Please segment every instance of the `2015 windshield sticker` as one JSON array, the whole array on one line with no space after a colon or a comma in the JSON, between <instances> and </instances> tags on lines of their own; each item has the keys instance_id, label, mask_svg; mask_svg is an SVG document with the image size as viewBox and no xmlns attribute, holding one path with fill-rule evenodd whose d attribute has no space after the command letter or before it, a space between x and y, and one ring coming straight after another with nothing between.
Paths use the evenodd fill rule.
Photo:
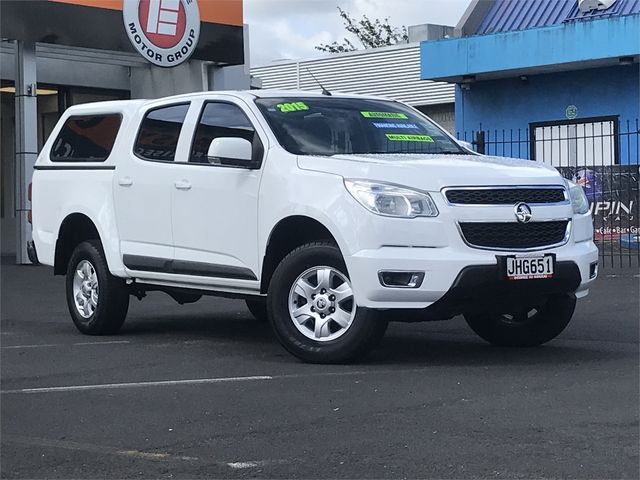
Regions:
<instances>
[{"instance_id":1,"label":"2015 windshield sticker","mask_svg":"<svg viewBox=\"0 0 640 480\"><path fill-rule=\"evenodd\" d=\"M411 123L385 123L373 122L373 126L380 129L419 129L418 125Z\"/></svg>"},{"instance_id":2,"label":"2015 windshield sticker","mask_svg":"<svg viewBox=\"0 0 640 480\"><path fill-rule=\"evenodd\" d=\"M278 104L277 107L281 113L286 113L300 111L306 111L310 108L303 102L294 102L292 103L286 103Z\"/></svg>"},{"instance_id":3,"label":"2015 windshield sticker","mask_svg":"<svg viewBox=\"0 0 640 480\"><path fill-rule=\"evenodd\" d=\"M408 119L408 116L406 114L397 112L361 112L362 116L366 118L385 119Z\"/></svg>"},{"instance_id":4,"label":"2015 windshield sticker","mask_svg":"<svg viewBox=\"0 0 640 480\"><path fill-rule=\"evenodd\" d=\"M422 142L433 143L434 141L432 137L428 135L423 135L401 134L386 134L387 139L391 141L395 141L418 142Z\"/></svg>"}]
</instances>

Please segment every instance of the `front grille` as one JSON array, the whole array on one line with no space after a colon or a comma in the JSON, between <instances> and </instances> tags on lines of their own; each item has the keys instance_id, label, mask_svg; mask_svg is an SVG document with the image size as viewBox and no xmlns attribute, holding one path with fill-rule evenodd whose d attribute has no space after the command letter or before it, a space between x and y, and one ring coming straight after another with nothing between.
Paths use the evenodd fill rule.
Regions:
<instances>
[{"instance_id":1,"label":"front grille","mask_svg":"<svg viewBox=\"0 0 640 480\"><path fill-rule=\"evenodd\" d=\"M472 205L514 205L520 202L532 204L538 204L559 203L565 201L564 189L557 187L553 188L506 188L484 189L460 189L450 190L446 192L447 199L451 204Z\"/></svg>"},{"instance_id":2,"label":"front grille","mask_svg":"<svg viewBox=\"0 0 640 480\"><path fill-rule=\"evenodd\" d=\"M460 223L461 232L467 243L474 247L497 249L525 249L542 247L554 245L564 242L568 224L568 220L562 221L534 222L525 224L512 222L508 223Z\"/></svg>"}]
</instances>

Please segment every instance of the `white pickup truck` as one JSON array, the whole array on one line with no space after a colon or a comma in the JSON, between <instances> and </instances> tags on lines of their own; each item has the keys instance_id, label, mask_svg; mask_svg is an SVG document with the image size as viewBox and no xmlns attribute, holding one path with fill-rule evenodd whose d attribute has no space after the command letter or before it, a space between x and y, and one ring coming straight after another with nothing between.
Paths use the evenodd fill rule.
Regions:
<instances>
[{"instance_id":1,"label":"white pickup truck","mask_svg":"<svg viewBox=\"0 0 640 480\"><path fill-rule=\"evenodd\" d=\"M535 346L549 341L561 333L573 315L576 299L585 296L597 273L598 256L587 199L581 187L564 180L554 168L530 161L483 156L472 152L419 112L402 103L371 97L286 91L252 91L191 94L151 101L137 100L78 105L66 110L38 158L32 182L33 241L27 246L33 260L53 267L55 275L66 275L67 301L72 320L83 334L115 334L126 319L130 295L142 298L147 291L163 290L180 303L196 302L203 294L244 298L255 317L269 320L283 347L306 362L348 362L370 350L382 338L389 320L410 321L444 320L462 314L475 332L494 345Z\"/></svg>"}]
</instances>

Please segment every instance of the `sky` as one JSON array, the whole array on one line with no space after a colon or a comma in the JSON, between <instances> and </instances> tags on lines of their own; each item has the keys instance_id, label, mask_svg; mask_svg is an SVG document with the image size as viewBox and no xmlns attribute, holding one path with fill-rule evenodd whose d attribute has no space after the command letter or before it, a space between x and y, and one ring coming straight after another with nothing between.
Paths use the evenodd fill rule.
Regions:
<instances>
[{"instance_id":1,"label":"sky","mask_svg":"<svg viewBox=\"0 0 640 480\"><path fill-rule=\"evenodd\" d=\"M389 17L390 24L394 26L407 26L426 23L442 24L455 26L471 0L244 0L244 20L249 26L251 66L262 66L278 60L310 58L325 54L314 49L316 45L340 41L347 35L336 7L339 6L358 19L364 13L372 19Z\"/></svg>"}]
</instances>

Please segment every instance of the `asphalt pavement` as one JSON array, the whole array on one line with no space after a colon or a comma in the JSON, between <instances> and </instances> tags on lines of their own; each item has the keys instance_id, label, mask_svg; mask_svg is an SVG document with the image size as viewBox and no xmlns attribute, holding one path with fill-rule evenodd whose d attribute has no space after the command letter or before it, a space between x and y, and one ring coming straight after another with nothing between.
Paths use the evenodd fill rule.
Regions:
<instances>
[{"instance_id":1,"label":"asphalt pavement","mask_svg":"<svg viewBox=\"0 0 640 480\"><path fill-rule=\"evenodd\" d=\"M559 338L543 347L532 349L496 349L477 338L460 318L445 322L391 325L380 347L363 363L345 366L306 365L294 359L278 345L268 326L253 320L241 301L205 297L196 304L180 306L163 293L153 293L141 302L132 299L128 320L119 336L84 337L75 330L66 310L63 277L54 277L48 267L19 267L3 262L1 276L1 478L577 478L639 478L639 281L637 270L603 271L588 298L580 302L571 325Z\"/></svg>"}]
</instances>

